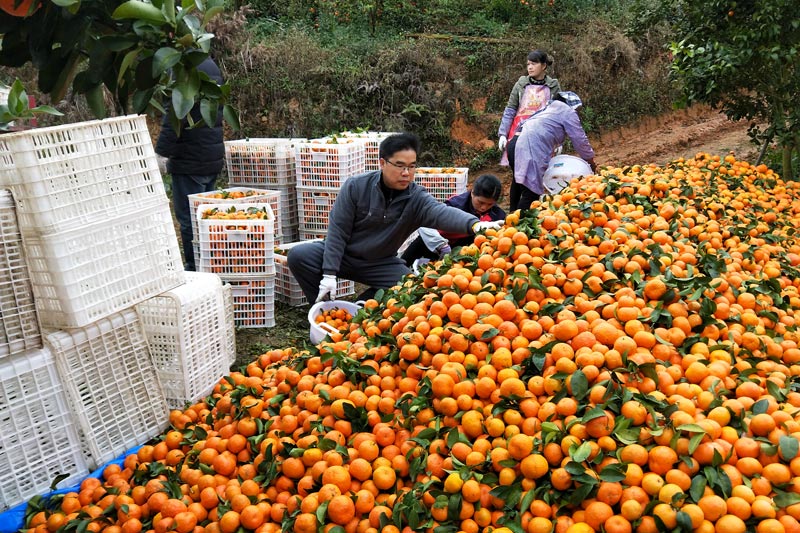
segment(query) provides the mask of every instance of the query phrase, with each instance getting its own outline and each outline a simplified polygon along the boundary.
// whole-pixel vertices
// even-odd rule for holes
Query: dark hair
[[[472,191],[473,195],[486,198],[490,198],[496,201],[499,199],[502,191],[502,185],[499,179],[495,175],[489,174],[483,174],[477,178],[473,184]]]
[[[397,152],[410,149],[419,154],[421,147],[420,139],[414,134],[405,132],[386,137],[381,143],[379,147],[379,158],[386,160]]]
[[[552,58],[543,50],[538,49],[530,52],[527,57],[528,61],[536,63],[542,63],[548,66],[552,65]]]

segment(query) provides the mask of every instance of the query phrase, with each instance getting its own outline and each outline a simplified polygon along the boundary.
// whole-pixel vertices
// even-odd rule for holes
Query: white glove
[[[501,152],[504,151],[507,145],[508,141],[506,136],[502,134],[499,138],[498,143],[498,148]]]
[[[319,292],[316,301],[317,302],[323,301],[327,296],[327,299],[332,299],[335,295],[337,287],[337,280],[335,275],[323,275],[322,279],[319,286]]]
[[[157,158],[158,166],[159,170],[162,175],[167,174],[167,166],[168,158],[158,155],[157,154]]]
[[[488,229],[498,229],[502,226],[503,222],[501,221],[479,221],[473,224],[472,229],[473,233],[478,233],[484,231]]]

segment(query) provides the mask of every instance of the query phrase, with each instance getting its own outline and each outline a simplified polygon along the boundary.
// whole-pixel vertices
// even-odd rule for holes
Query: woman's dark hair
[[[473,184],[472,193],[475,196],[486,198],[490,198],[496,201],[499,199],[502,191],[502,185],[499,179],[495,175],[489,174],[483,174],[477,178]]]
[[[552,58],[543,50],[538,49],[530,52],[527,57],[528,61],[536,63],[542,63],[548,66],[552,65]]]
[[[385,160],[392,156],[397,152],[410,149],[419,154],[421,147],[420,139],[414,134],[405,132],[386,137],[381,143],[379,147],[379,157]]]

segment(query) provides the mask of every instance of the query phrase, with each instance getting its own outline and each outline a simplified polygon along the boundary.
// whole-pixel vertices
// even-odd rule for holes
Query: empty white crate
[[[313,239],[315,240],[296,242],[280,246],[280,252],[276,252],[275,258],[276,268],[276,273],[275,294],[278,301],[284,302],[291,306],[299,306],[306,305],[308,302],[299,284],[289,268],[287,260],[287,254],[293,247],[320,239]],[[355,285],[352,280],[348,280],[341,278],[337,278],[337,289],[335,295],[336,299],[355,293]]]
[[[226,351],[229,355],[229,365],[231,365],[235,362],[236,358],[235,319],[226,319],[226,324],[228,331],[225,336],[228,342],[228,346]],[[231,284],[223,284],[222,289],[225,317],[234,317],[234,303]]]
[[[24,258],[22,241],[10,192],[6,190],[0,190],[0,318],[0,358],[19,352],[42,347],[41,338],[30,281],[30,275]]]
[[[428,192],[438,200],[443,202],[454,195],[462,193],[467,190],[468,176],[468,168],[444,167],[419,167],[416,172],[414,181],[426,188]]]
[[[61,488],[70,486],[78,482],[88,474],[87,466],[82,456],[80,442],[52,353],[46,349],[38,349],[16,354],[0,361],[0,512],[47,491],[56,476],[62,474],[68,477],[58,484]]]
[[[119,117],[31,130],[4,135],[0,139],[0,184],[13,190],[21,231],[44,234],[82,228],[89,224],[103,222],[118,216],[137,213],[144,207],[166,202],[167,198],[144,115]]]
[[[197,210],[200,256],[199,271],[213,273],[225,277],[249,277],[271,275],[275,274],[274,255],[274,217],[271,207],[264,203],[246,204],[200,205]],[[239,213],[249,211],[266,213],[266,218],[206,218],[210,212],[222,212]]]
[[[225,142],[225,151],[229,185],[268,187],[293,185],[296,180],[294,142],[304,142],[306,139],[260,138],[247,139]]]
[[[365,146],[362,139],[341,139],[324,138],[296,144],[296,163],[297,187],[312,187],[339,188],[347,178],[365,172]]]
[[[234,319],[236,327],[247,328],[266,328],[275,326],[275,276],[247,279],[226,279],[225,283],[230,284],[234,308]]]
[[[36,306],[42,326],[56,329],[85,326],[100,318],[129,307],[183,283],[183,267],[169,204],[164,203],[159,206],[141,210],[138,214],[110,219],[106,222],[48,235],[23,235],[23,238]]]
[[[200,263],[199,228],[197,214],[197,209],[200,205],[223,204],[235,204],[268,203],[271,207],[275,216],[276,227],[275,232],[276,237],[282,234],[282,214],[285,210],[284,195],[278,190],[257,189],[250,187],[233,187],[222,189],[212,192],[188,195],[189,207],[193,234],[195,241],[194,251],[195,255],[195,266]]]
[[[220,278],[212,273],[187,272],[185,284],[147,300],[136,306],[150,349],[151,355],[170,409],[182,409],[187,402],[192,403],[209,394],[221,377],[228,374],[231,362],[236,356],[230,352],[234,349],[233,308],[226,309],[225,292]]]
[[[45,342],[55,356],[56,362],[73,414],[78,421],[82,442],[90,467],[95,468],[134,446],[145,442],[157,435],[167,426],[169,413],[164,393],[159,382],[140,319],[132,308],[99,320],[83,328],[50,332],[45,335]]]

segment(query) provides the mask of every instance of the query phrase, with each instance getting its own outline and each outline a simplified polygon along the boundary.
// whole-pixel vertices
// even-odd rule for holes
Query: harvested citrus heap
[[[316,323],[326,323],[336,329],[341,330],[346,330],[349,322],[353,319],[353,315],[346,310],[341,308],[329,308],[331,309],[322,310],[318,315],[314,317]]]
[[[527,215],[510,214],[504,228],[477,236],[474,243],[366,304],[344,335],[310,350],[272,350],[220,382],[208,400],[171,414],[172,429],[159,444],[144,446],[120,468],[108,467],[104,481],[86,480],[79,493],[52,500],[56,511],[34,514],[28,526],[44,532],[65,523],[91,531],[266,532],[488,531],[647,533],[667,531],[780,533],[800,531],[800,412],[798,332],[800,247],[794,236],[800,224],[799,184],[783,182],[770,170],[733,159],[702,156],[668,165],[615,168],[573,182],[568,190],[534,206]]]

